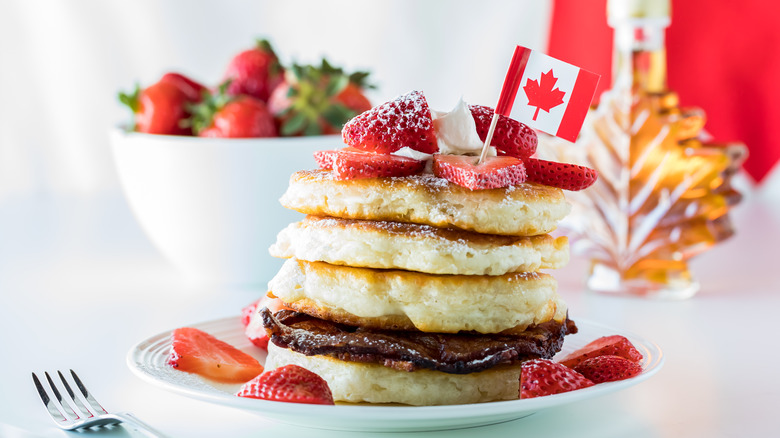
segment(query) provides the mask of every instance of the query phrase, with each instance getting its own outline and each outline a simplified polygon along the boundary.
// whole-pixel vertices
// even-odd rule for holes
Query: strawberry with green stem
[[[175,73],[167,73],[158,82],[142,89],[138,84],[132,93],[119,92],[118,97],[120,102],[130,108],[133,114],[133,130],[144,133],[166,135],[192,135],[192,131],[186,120],[190,117],[189,106],[200,101],[206,88],[197,82],[181,74]]]
[[[327,60],[323,59],[320,66],[293,64],[286,73],[284,82],[280,83],[273,92],[268,102],[269,108],[279,122],[279,129],[282,136],[334,134],[339,133],[344,124],[353,117],[371,108],[370,102],[365,95],[366,90],[374,87],[367,83],[368,72],[356,72],[348,75],[343,69],[332,66]]]
[[[275,137],[277,132],[273,117],[268,110],[266,104],[258,99],[247,95],[231,96],[226,92],[230,85],[230,80],[220,85],[216,93],[206,93],[201,103],[189,106],[192,116],[189,122],[195,134],[202,137],[241,138]]]

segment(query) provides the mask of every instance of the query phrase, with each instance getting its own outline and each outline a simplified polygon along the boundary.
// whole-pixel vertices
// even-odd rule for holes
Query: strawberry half
[[[526,179],[524,163],[518,158],[506,156],[502,157],[488,157],[481,165],[475,165],[479,157],[435,154],[433,162],[433,172],[438,177],[446,179],[455,184],[474,190],[491,189],[511,186],[523,183]]]
[[[577,365],[574,369],[587,378],[595,383],[601,383],[627,379],[639,375],[642,371],[641,365],[625,358],[619,356],[609,355],[605,355],[588,359]]]
[[[534,359],[523,363],[521,367],[520,388],[520,398],[530,398],[556,394],[593,386],[594,383],[579,373],[561,364],[545,359]]]
[[[347,145],[361,150],[383,154],[389,154],[405,147],[431,154],[438,150],[431,112],[423,93],[419,91],[412,91],[393,100],[382,104],[358,115],[345,124],[342,130],[342,134],[344,141]]]
[[[628,339],[620,335],[613,335],[599,338],[591,342],[585,346],[569,354],[558,362],[571,368],[576,368],[577,365],[591,358],[607,355],[619,356],[634,362],[640,362],[643,358],[642,354],[638,351]]]
[[[507,155],[523,159],[523,160],[533,155],[536,151],[538,140],[536,132],[526,125],[503,115],[500,115],[491,141],[491,145],[496,147],[499,156]],[[494,113],[494,109],[486,106],[473,105],[469,105],[469,108],[475,121],[477,132],[481,140],[485,142]]]
[[[576,191],[584,189],[592,185],[598,179],[598,173],[596,170],[583,166],[573,164],[548,161],[535,158],[526,158],[524,161],[526,168],[528,181],[555,187],[567,190]]]
[[[335,405],[328,383],[318,375],[304,368],[297,365],[290,364],[264,373],[244,384],[236,394],[237,396],[284,402],[314,404]]]
[[[171,349],[167,364],[181,371],[193,373],[221,382],[232,383],[246,382],[263,372],[263,367],[257,360],[245,353],[203,331],[193,328],[186,327],[177,329],[173,332]]]
[[[421,173],[425,167],[425,162],[402,156],[342,150],[338,150],[332,158],[332,169],[336,180],[346,180],[366,178],[395,177],[407,176]],[[320,160],[326,166],[329,158],[322,154]]]

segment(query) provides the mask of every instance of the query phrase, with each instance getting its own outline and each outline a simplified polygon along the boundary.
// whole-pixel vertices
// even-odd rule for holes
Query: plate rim
[[[269,419],[282,421],[285,416],[332,416],[338,412],[338,418],[348,417],[367,418],[377,421],[396,420],[401,413],[405,422],[464,420],[464,413],[469,412],[473,418],[488,417],[501,418],[505,421],[520,418],[541,410],[601,396],[633,386],[648,379],[660,371],[665,361],[664,353],[656,343],[631,331],[619,330],[604,324],[584,319],[576,319],[579,329],[610,331],[627,337],[633,344],[651,353],[650,359],[644,354],[642,373],[634,378],[613,382],[608,382],[575,391],[535,398],[464,404],[429,406],[394,406],[359,404],[315,405],[286,403],[237,397],[227,392],[208,391],[165,380],[147,371],[137,359],[137,355],[142,352],[145,345],[154,345],[170,337],[174,329],[161,332],[135,343],[129,350],[126,356],[127,365],[136,376],[149,383],[176,394],[207,402],[246,410]],[[212,319],[188,325],[196,328],[234,323],[240,328],[240,315]],[[357,430],[393,430],[385,428],[341,428],[295,423],[299,426],[326,429]],[[425,429],[405,428],[402,430],[429,430]]]

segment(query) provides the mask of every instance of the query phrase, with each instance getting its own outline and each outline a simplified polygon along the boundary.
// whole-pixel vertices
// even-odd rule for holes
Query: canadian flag
[[[513,55],[495,112],[502,115],[511,117],[531,127],[573,142],[576,140],[594,95],[600,76],[596,74],[530,49],[517,45]]]

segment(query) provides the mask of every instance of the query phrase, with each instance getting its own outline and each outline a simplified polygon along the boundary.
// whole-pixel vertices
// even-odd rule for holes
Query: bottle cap
[[[670,19],[670,0],[608,0],[607,7],[607,12],[608,20],[613,21],[636,19]]]

